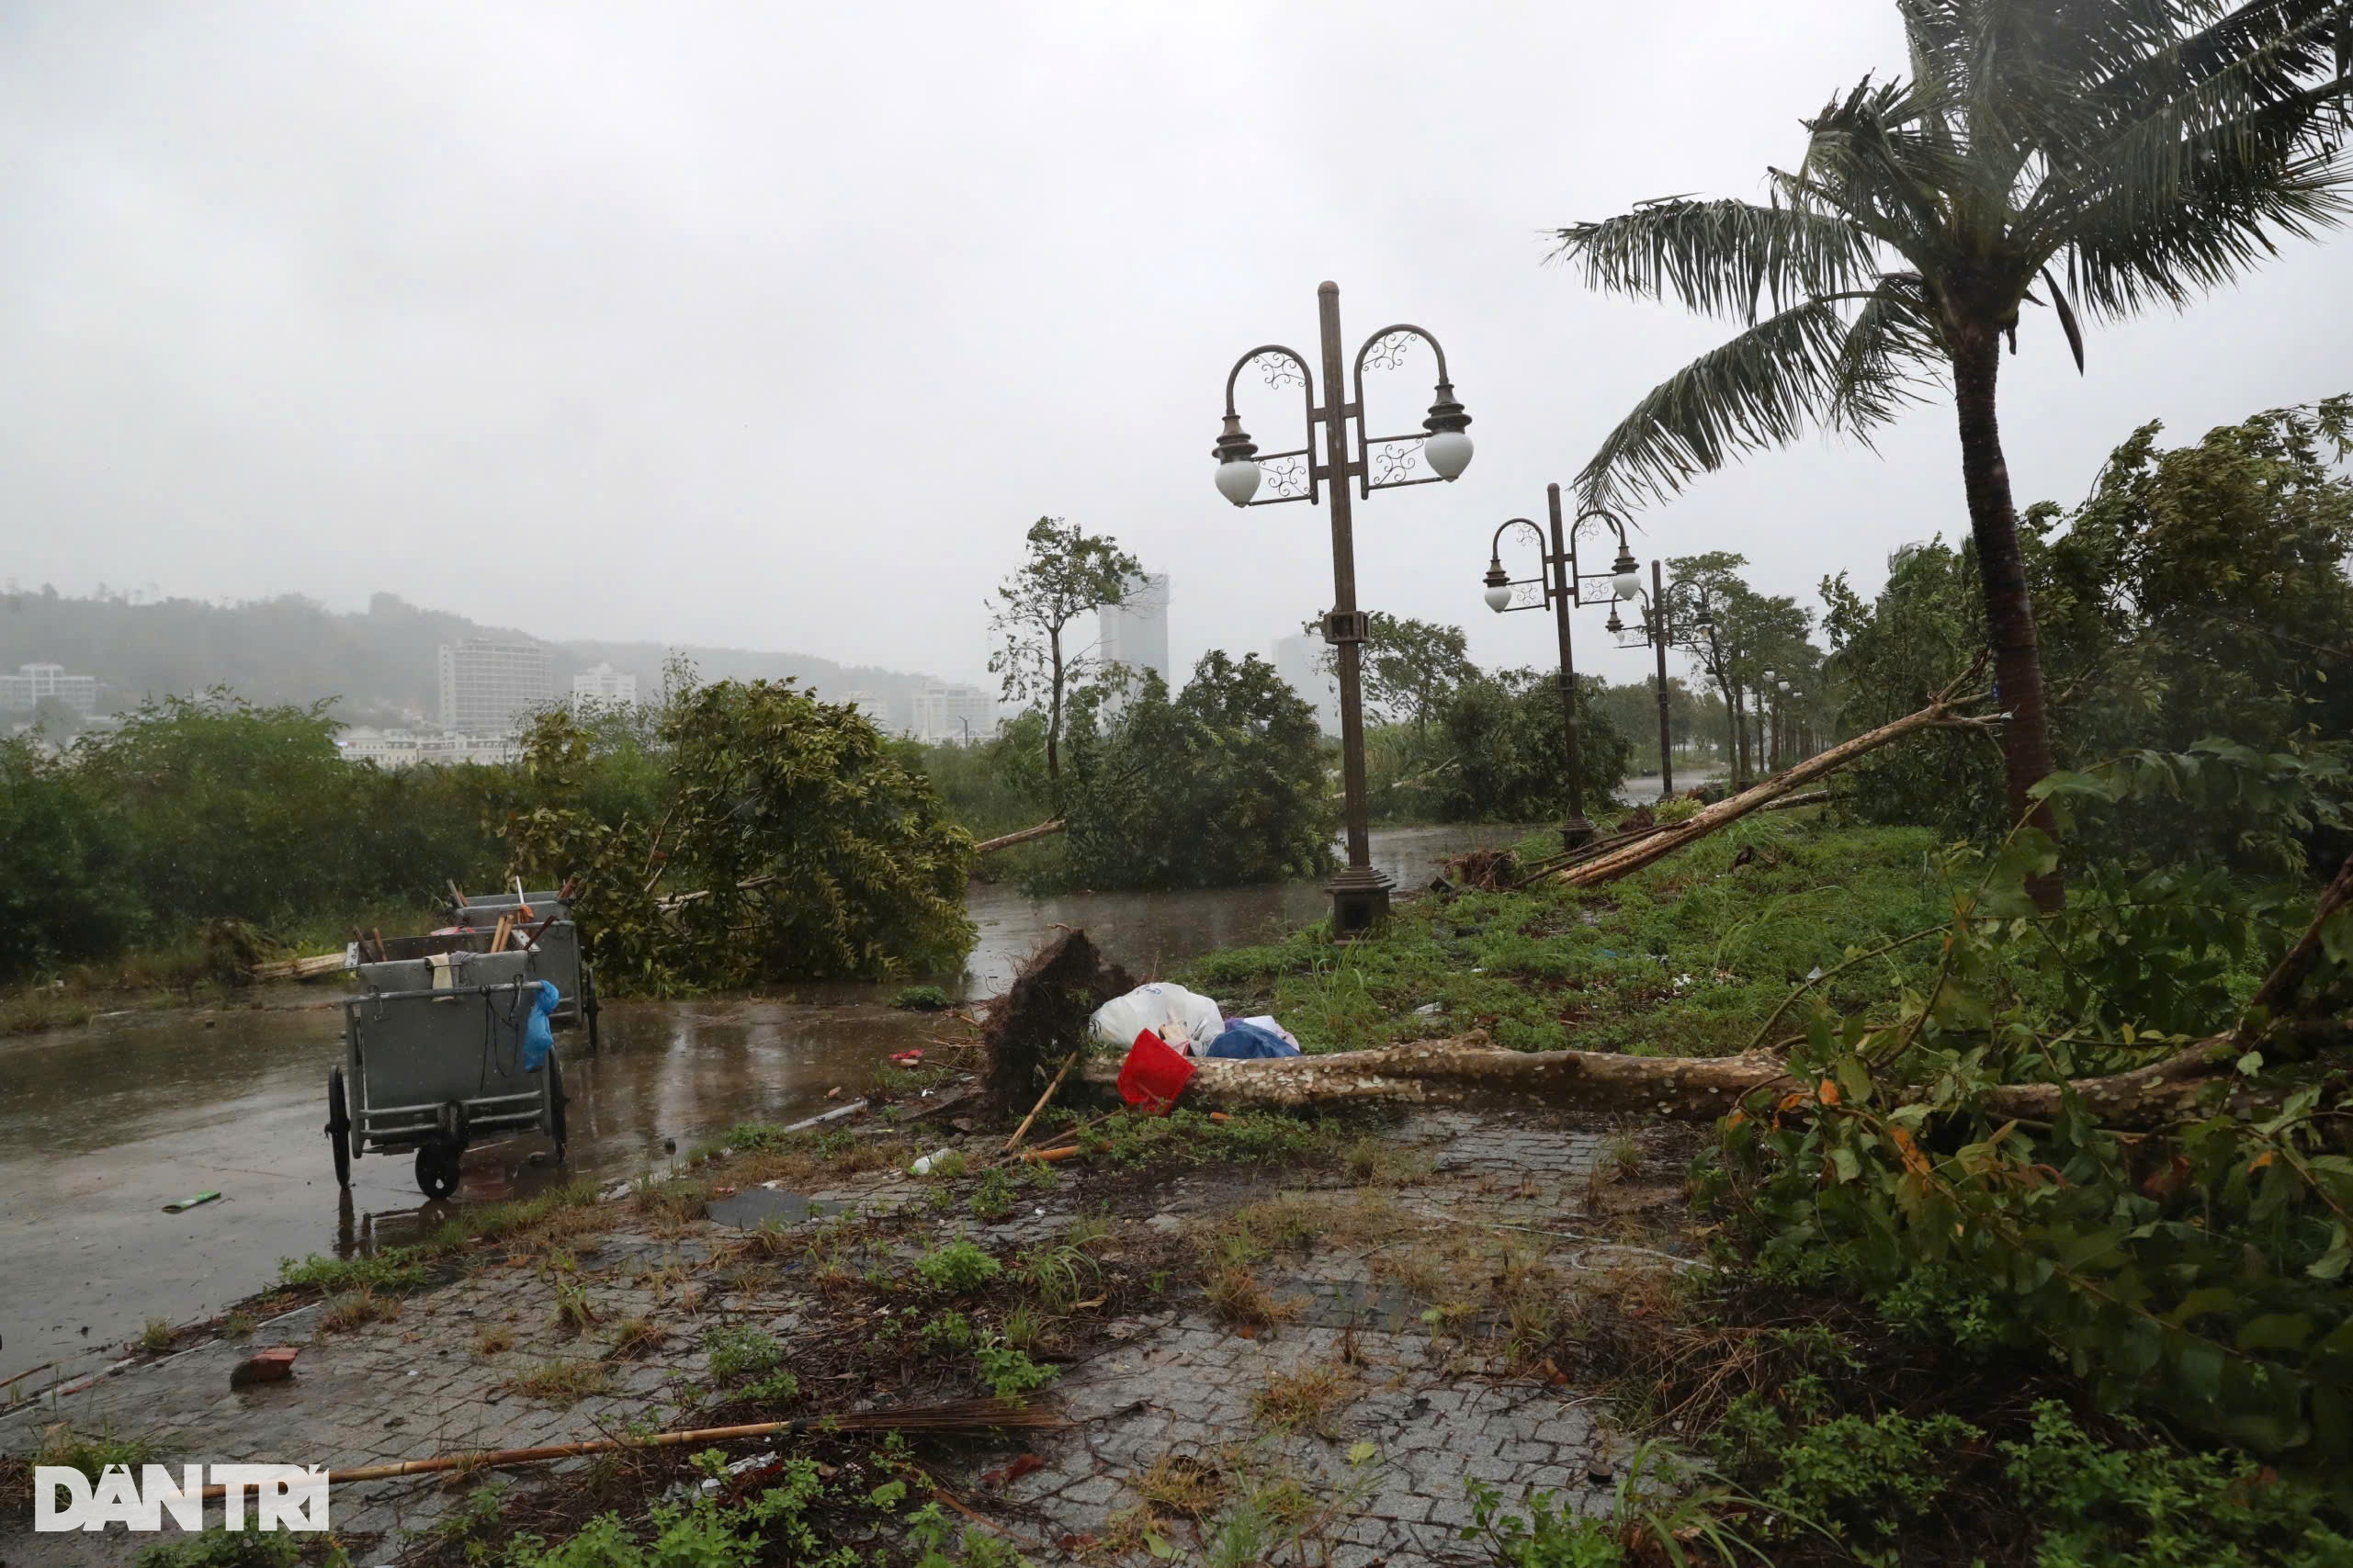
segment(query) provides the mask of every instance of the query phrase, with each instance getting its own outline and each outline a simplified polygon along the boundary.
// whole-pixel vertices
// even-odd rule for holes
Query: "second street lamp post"
[[[1497,614],[1549,607],[1555,611],[1560,659],[1559,675],[1568,781],[1568,814],[1562,826],[1564,847],[1574,850],[1592,840],[1596,832],[1584,812],[1580,707],[1573,662],[1569,608],[1602,596],[1597,588],[1589,596],[1583,585],[1606,583],[1615,621],[1615,602],[1639,592],[1638,567],[1627,546],[1625,524],[1616,513],[1600,509],[1580,513],[1573,525],[1564,527],[1560,486],[1555,483],[1547,486],[1551,548],[1541,556],[1544,570],[1540,577],[1514,580],[1506,575],[1499,558],[1500,539],[1508,529],[1522,526],[1536,536],[1541,549],[1544,537],[1532,520],[1514,517],[1499,525],[1491,542],[1490,564],[1484,579],[1486,602]],[[1620,550],[1609,572],[1587,576],[1578,572],[1576,538],[1586,523],[1597,519],[1607,521],[1616,532]]]
[[[1362,499],[1375,490],[1454,479],[1468,466],[1474,447],[1465,430],[1471,420],[1453,393],[1442,349],[1428,331],[1405,322],[1385,327],[1366,339],[1355,355],[1352,381],[1344,378],[1337,284],[1326,281],[1318,288],[1323,404],[1318,405],[1316,371],[1300,353],[1281,344],[1263,344],[1242,355],[1227,376],[1223,429],[1214,448],[1218,491],[1236,507],[1315,501],[1329,488],[1335,584],[1333,608],[1323,619],[1323,637],[1334,649],[1341,708],[1347,864],[1331,884],[1334,937],[1353,937],[1387,914],[1392,880],[1371,865],[1360,665],[1370,617],[1357,607],[1350,479]],[[1429,345],[1437,364],[1436,393],[1420,433],[1370,438],[1363,412],[1363,370],[1399,367],[1416,338]],[[1268,386],[1297,385],[1302,390],[1307,433],[1303,447],[1262,456],[1239,422],[1234,389],[1242,370],[1255,363]],[[1350,421],[1356,433],[1356,457],[1349,457]],[[1431,472],[1416,477],[1414,470],[1424,461]],[[1262,480],[1270,481],[1271,494],[1258,496]],[[1322,460],[1316,451],[1318,427],[1322,437]]]

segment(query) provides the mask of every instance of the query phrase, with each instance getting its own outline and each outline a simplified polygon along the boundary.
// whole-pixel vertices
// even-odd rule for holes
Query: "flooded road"
[[[339,1010],[326,1007],[128,1014],[79,1029],[0,1041],[0,1379],[60,1358],[80,1371],[109,1359],[153,1317],[180,1324],[209,1315],[273,1281],[278,1259],[407,1240],[438,1224],[447,1209],[421,1199],[410,1158],[369,1156],[356,1161],[347,1202],[334,1184],[322,1130],[326,1074],[342,1060]],[[888,1052],[929,1043],[937,1021],[887,1007],[888,987],[824,987],[750,1000],[606,1004],[598,1055],[562,1034],[571,1140],[566,1171],[529,1162],[538,1139],[469,1151],[457,1203],[527,1194],[567,1174],[608,1179],[636,1175],[745,1119],[786,1120],[818,1112],[835,1085],[852,1099]],[[1141,978],[1208,951],[1266,941],[1326,912],[1328,895],[1311,883],[1163,894],[1075,894],[1035,898],[1010,887],[975,884],[968,905],[980,934],[963,982],[967,998],[993,996],[1057,925],[1080,926]],[[1455,827],[1375,830],[1373,859],[1406,890],[1426,885],[1450,853],[1516,840],[1522,829]],[[164,1202],[217,1190],[222,1199],[176,1215],[161,1213]],[[0,1397],[50,1382],[46,1371]]]

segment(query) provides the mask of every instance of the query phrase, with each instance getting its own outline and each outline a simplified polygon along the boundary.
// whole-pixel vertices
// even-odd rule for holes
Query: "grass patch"
[[[1306,1431],[1323,1437],[1332,1437],[1331,1418],[1358,1396],[1361,1389],[1352,1370],[1325,1361],[1272,1374],[1264,1385],[1251,1395],[1251,1413],[1260,1423],[1284,1433]]]
[[[162,1452],[157,1445],[144,1438],[119,1438],[109,1429],[96,1434],[78,1432],[66,1423],[46,1427],[31,1462],[36,1467],[72,1468],[95,1482],[110,1466],[136,1467],[161,1460]]]
[[[471,1345],[472,1354],[479,1359],[488,1359],[512,1349],[515,1343],[515,1337],[511,1327],[503,1325],[493,1325],[481,1328],[474,1337]]]
[[[1813,811],[1748,818],[1610,887],[1580,892],[1547,886],[1404,903],[1377,934],[1339,950],[1316,928],[1272,944],[1207,954],[1186,968],[1184,984],[1281,1016],[1310,1052],[1369,1047],[1483,1028],[1499,1046],[1538,1050],[1568,1047],[1664,1055],[1721,1055],[1737,1053],[1810,969],[1833,969],[1852,947],[1870,947],[1945,919],[1944,883],[1929,859],[1939,840],[1926,829],[1826,827]],[[1925,987],[1934,969],[1935,945],[1929,942],[1840,973],[1821,987],[1835,1009],[1855,1011],[1905,987]],[[1414,1008],[1439,1002],[1438,1017],[1417,1016]]]
[[[953,1006],[953,1000],[945,990],[936,986],[920,985],[901,988],[892,997],[890,1006],[902,1010],[934,1012],[946,1010]]]
[[[284,1287],[332,1294],[363,1288],[383,1293],[413,1292],[425,1288],[429,1276],[418,1249],[399,1247],[368,1256],[347,1258],[332,1258],[314,1255],[300,1262],[286,1258],[280,1260],[280,1282]]]
[[[503,1386],[522,1397],[561,1407],[610,1391],[610,1371],[603,1362],[594,1360],[549,1359],[514,1377]]]
[[[401,1310],[400,1298],[365,1285],[330,1298],[319,1319],[318,1331],[322,1334],[354,1331],[369,1324],[381,1321],[398,1321]]]

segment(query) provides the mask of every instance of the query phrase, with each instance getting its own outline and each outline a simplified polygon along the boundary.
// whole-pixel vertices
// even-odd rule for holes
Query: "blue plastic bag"
[[[1296,1046],[1274,1032],[1247,1021],[1231,1021],[1205,1054],[1211,1058],[1256,1059],[1295,1056],[1301,1054]]]
[[[523,1066],[526,1072],[537,1072],[544,1066],[553,1047],[551,1016],[560,1000],[560,991],[552,982],[542,980],[537,983],[538,994],[534,1003],[533,1011],[526,1022],[523,1043]]]

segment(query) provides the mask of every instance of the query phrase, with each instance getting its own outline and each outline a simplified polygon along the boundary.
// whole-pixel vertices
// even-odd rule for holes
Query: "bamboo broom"
[[[608,1438],[546,1447],[471,1452],[328,1472],[329,1485],[459,1471],[510,1469],[575,1457],[755,1438],[805,1431],[949,1431],[991,1429],[1059,1429],[1069,1423],[1058,1413],[1046,1407],[998,1399],[976,1399],[927,1406],[848,1414],[668,1432],[643,1437]],[[225,1485],[206,1485],[199,1495],[207,1501],[225,1495]]]

